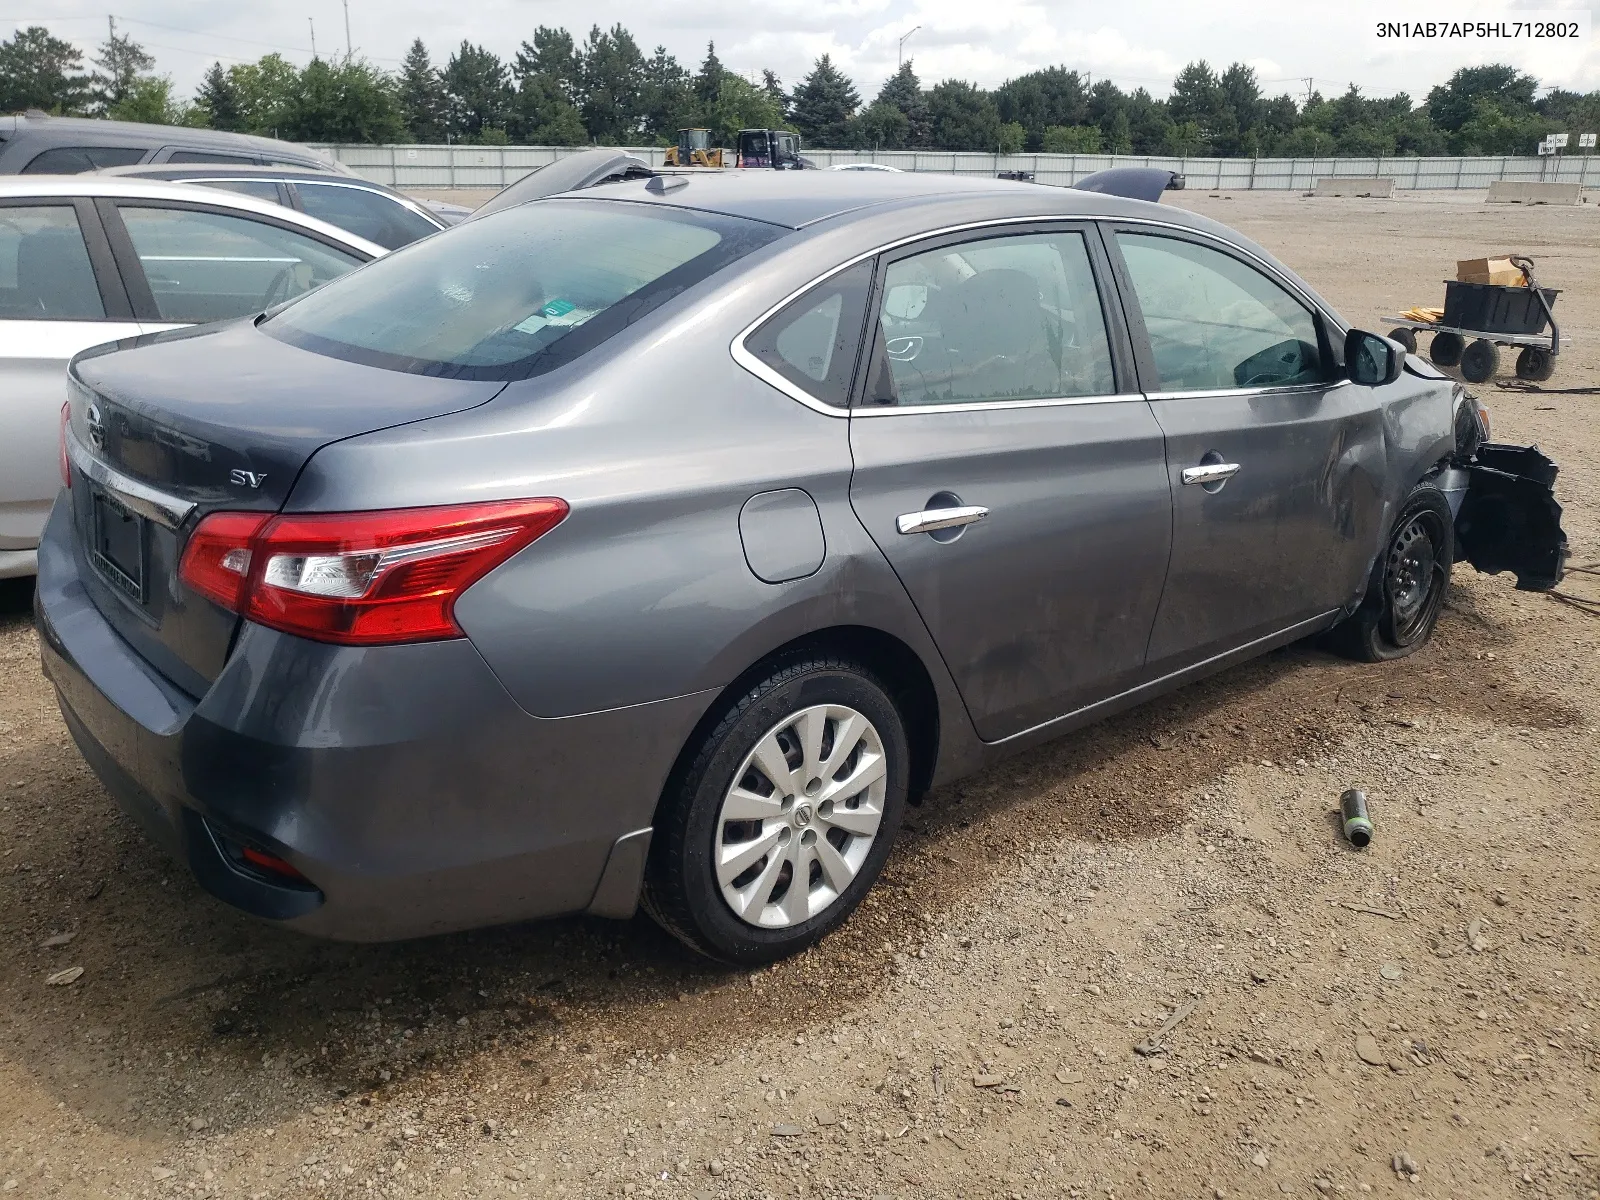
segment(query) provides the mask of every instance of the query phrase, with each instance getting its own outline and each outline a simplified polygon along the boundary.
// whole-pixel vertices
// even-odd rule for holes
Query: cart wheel
[[[1550,379],[1554,369],[1554,357],[1549,351],[1536,347],[1526,347],[1519,353],[1515,366],[1515,371],[1517,378],[1529,381],[1540,382]]]
[[[1389,338],[1403,346],[1408,354],[1415,354],[1417,350],[1417,343],[1415,331],[1408,327],[1399,327],[1390,331]]]
[[[1460,370],[1463,378],[1472,383],[1484,383],[1495,377],[1499,367],[1499,349],[1494,343],[1482,337],[1473,341],[1461,355]]]
[[[1460,335],[1448,332],[1441,332],[1434,336],[1430,345],[1429,356],[1434,364],[1441,367],[1454,367],[1461,361],[1464,345],[1464,341]]]

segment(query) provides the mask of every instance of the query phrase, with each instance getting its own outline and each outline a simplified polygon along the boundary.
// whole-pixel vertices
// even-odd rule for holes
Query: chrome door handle
[[[897,532],[903,535],[921,534],[968,525],[985,520],[989,513],[988,508],[974,505],[926,510],[898,515],[895,521]]]
[[[1213,463],[1182,469],[1181,480],[1184,485],[1200,485],[1223,482],[1231,478],[1241,470],[1241,463]]]

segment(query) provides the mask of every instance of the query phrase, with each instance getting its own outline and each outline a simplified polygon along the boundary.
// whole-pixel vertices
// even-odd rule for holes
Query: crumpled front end
[[[1466,475],[1466,488],[1455,517],[1456,557],[1484,573],[1513,572],[1518,590],[1549,591],[1562,582],[1569,552],[1567,539],[1561,527],[1562,508],[1552,494],[1559,467],[1535,446],[1514,446],[1486,442],[1477,446],[1469,458],[1457,463],[1456,471]]]

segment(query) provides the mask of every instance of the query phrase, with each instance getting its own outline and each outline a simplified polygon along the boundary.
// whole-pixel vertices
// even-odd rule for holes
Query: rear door
[[[982,739],[1003,739],[1136,684],[1167,566],[1171,516],[1162,434],[1135,382],[1124,334],[1106,286],[1104,251],[1093,225],[1053,223],[954,235],[894,252],[881,266],[874,306],[874,341],[850,432],[855,465],[851,494],[856,513],[896,570],[946,660]]]
[[[74,353],[97,344],[139,333],[91,203],[66,199],[13,199],[0,202],[0,576],[20,568],[35,546],[59,486],[57,447],[60,410],[66,398],[66,364]]]
[[[337,247],[300,230],[254,215],[199,205],[137,199],[98,200],[136,314],[158,326],[203,323],[249,316],[312,289],[354,268],[367,258],[352,249]]]
[[[1327,614],[1357,596],[1364,585],[1381,515],[1386,467],[1381,412],[1374,390],[1346,381],[1335,361],[1324,317],[1288,283],[1219,241],[1168,229],[1129,225],[1115,229],[1110,238],[1148,397],[1166,439],[1173,507],[1172,563],[1148,650],[1153,671],[1175,670]]]

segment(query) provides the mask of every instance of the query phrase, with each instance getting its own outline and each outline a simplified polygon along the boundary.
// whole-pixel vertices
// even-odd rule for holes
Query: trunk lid
[[[177,570],[187,536],[205,515],[220,510],[272,512],[281,508],[305,462],[322,446],[351,436],[477,406],[491,399],[505,385],[404,374],[322,356],[269,337],[249,322],[151,335],[84,352],[70,367],[73,521],[81,575],[96,606],[117,631],[163,675],[192,695],[202,695],[227,658],[239,619],[184,587]]]

